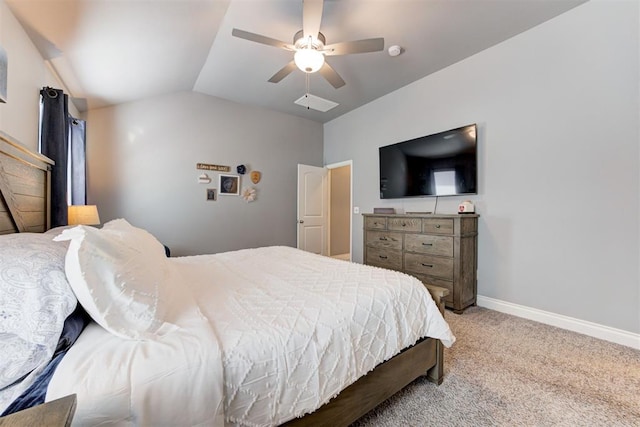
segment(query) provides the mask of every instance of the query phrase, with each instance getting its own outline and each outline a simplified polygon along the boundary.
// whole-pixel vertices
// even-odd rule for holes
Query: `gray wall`
[[[184,92],[91,111],[88,115],[88,202],[97,204],[102,222],[121,217],[150,231],[171,248],[173,255],[186,255],[217,252],[269,245],[296,245],[296,201],[297,163],[322,166],[322,125],[312,121],[259,108],[253,108],[201,94]],[[217,172],[196,170],[196,162],[231,166],[234,174],[237,165],[246,164],[250,169],[262,171],[261,183],[253,185],[248,174],[242,177],[242,188],[250,186],[257,188],[257,200],[249,204],[237,196],[219,196],[216,202],[206,200],[206,188],[218,188]],[[205,171],[214,180],[209,184],[197,184],[197,177]]]
[[[377,206],[391,206],[408,211],[434,210],[435,198],[380,201],[378,194],[378,147],[471,123],[479,124],[479,195],[472,197],[480,214],[478,288],[480,295],[635,333],[640,332],[639,240],[640,171],[639,132],[639,9],[636,1],[603,2],[595,0],[580,6],[533,29],[325,124],[325,164],[353,159],[354,205],[369,213]],[[362,261],[362,216],[354,215],[354,260]],[[454,213],[462,197],[438,198],[438,213]]]
[[[6,103],[0,103],[0,130],[17,140],[32,150],[37,152],[38,148],[39,116],[39,90],[44,86],[63,88],[50,70],[22,27],[7,6],[4,1],[0,0],[0,44],[7,53],[8,63],[7,92],[8,98]],[[74,105],[69,105],[70,112],[77,117],[78,113]]]

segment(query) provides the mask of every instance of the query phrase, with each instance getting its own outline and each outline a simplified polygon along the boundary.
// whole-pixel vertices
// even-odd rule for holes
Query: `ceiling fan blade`
[[[332,67],[326,62],[325,62],[323,66],[320,68],[319,73],[336,89],[337,89],[345,85],[344,81]]]
[[[384,38],[372,38],[370,39],[366,39],[354,41],[331,44],[324,47],[323,51],[326,56],[344,55],[346,54],[363,53],[380,51],[384,49]]]
[[[261,35],[234,28],[232,31],[232,35],[236,37],[255,42],[276,47],[281,48],[286,50],[295,51],[295,47],[291,44],[275,39]]]
[[[297,68],[297,67],[294,61],[291,61],[281,69],[272,76],[268,81],[272,83],[277,83],[279,82]]]
[[[303,36],[306,40],[310,35],[313,39],[317,39],[319,34],[323,8],[323,0],[303,0]]]

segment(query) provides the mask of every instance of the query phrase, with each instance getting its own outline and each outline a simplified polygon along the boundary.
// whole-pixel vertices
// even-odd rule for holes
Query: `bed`
[[[40,234],[48,229],[48,182],[51,162],[4,135],[0,139],[0,234],[14,234],[5,238],[33,239],[51,250],[59,269],[55,280],[68,280],[73,295],[92,319],[61,356],[46,386],[46,400],[77,394],[76,425],[348,425],[421,375],[439,385],[443,378],[443,345],[451,345],[455,340],[442,316],[444,289],[431,288],[432,296],[418,280],[404,274],[320,256],[285,247],[257,248],[218,254],[166,259],[163,247],[152,235],[120,219],[109,222],[100,229],[81,227]],[[63,324],[79,309],[66,294],[58,305],[67,307],[54,323]],[[125,276],[131,287],[121,295],[113,296]],[[28,387],[19,381],[14,395]],[[46,369],[43,362],[32,376]]]

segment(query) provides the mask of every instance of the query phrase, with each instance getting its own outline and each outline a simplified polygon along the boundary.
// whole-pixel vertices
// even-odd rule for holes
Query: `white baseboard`
[[[528,307],[488,297],[477,295],[477,303],[479,306],[546,324],[612,342],[640,350],[640,334],[633,333],[626,331],[574,318]]]

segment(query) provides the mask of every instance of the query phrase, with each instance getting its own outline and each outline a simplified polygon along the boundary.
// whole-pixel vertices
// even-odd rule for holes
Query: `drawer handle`
[[[402,227],[405,227],[406,225],[406,223],[402,223]]]
[[[433,268],[434,266],[430,264],[421,263],[422,266],[426,267]]]
[[[385,236],[381,237],[378,239],[382,241],[386,241],[388,240],[387,237],[383,237]]]
[[[431,243],[422,243],[423,246],[433,246],[433,244]]]
[[[379,255],[379,258],[383,259],[387,259],[388,257],[387,256]]]
[[[436,224],[435,227],[437,229],[438,229],[442,226],[440,224]]]
[[[380,225],[378,222],[374,222],[374,224],[375,226]]]

